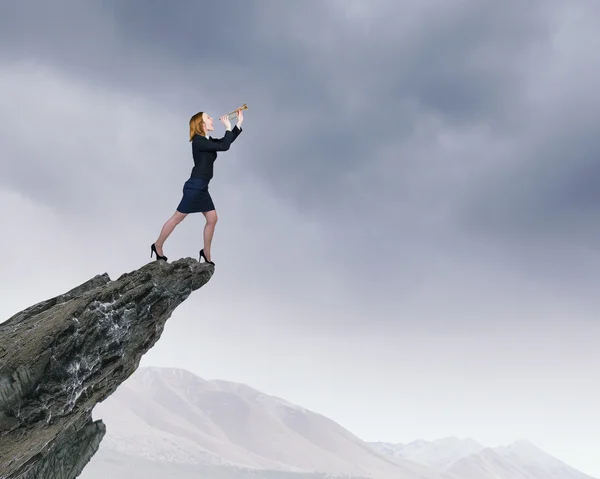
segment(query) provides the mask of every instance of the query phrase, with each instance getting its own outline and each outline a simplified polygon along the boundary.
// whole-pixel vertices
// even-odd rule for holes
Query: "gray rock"
[[[0,325],[0,479],[68,479],[77,477],[97,450],[105,432],[105,427],[101,420],[92,421],[92,409],[116,390],[137,368],[141,358],[160,338],[166,321],[177,306],[211,279],[215,267],[191,258],[185,258],[169,263],[154,261],[111,282],[107,274],[99,275],[66,293],[25,309]]]

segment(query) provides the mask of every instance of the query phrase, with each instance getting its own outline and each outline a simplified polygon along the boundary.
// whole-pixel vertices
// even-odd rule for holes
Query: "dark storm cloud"
[[[516,123],[520,127],[510,139],[511,148],[477,178],[465,197],[458,224],[470,231],[484,234],[486,241],[530,244],[540,251],[558,253],[561,248],[576,250],[582,247],[600,251],[600,228],[596,219],[600,208],[598,181],[600,177],[600,145],[598,141],[597,126],[600,121],[600,99],[596,93],[597,85],[600,80],[600,60],[594,55],[590,55],[591,47],[598,38],[600,4],[575,2],[565,9],[560,27],[556,28],[552,41],[530,59],[529,78],[518,103],[512,108]]]
[[[265,171],[285,171],[287,167],[302,163],[304,176],[298,178],[300,185],[305,177],[314,179],[323,173],[321,164],[311,163],[312,155],[302,156],[289,141],[289,135],[304,136],[317,117],[323,117],[322,110],[334,111],[319,83],[323,80],[306,67],[307,54],[288,40],[287,24],[295,9],[281,8],[280,2],[253,4],[242,2],[232,5],[180,2],[176,8],[162,2],[94,2],[83,5],[68,1],[50,6],[43,3],[23,2],[9,6],[0,26],[3,38],[11,47],[2,53],[6,63],[32,60],[39,65],[49,65],[98,87],[104,87],[161,102],[182,115],[184,124],[191,113],[207,108],[214,117],[221,112],[211,110],[208,104],[231,108],[242,101],[247,101],[256,118],[255,131],[263,131],[255,143],[258,152],[254,170],[259,178]],[[294,191],[292,178],[288,176],[274,185],[283,185],[282,192]],[[289,125],[293,118],[306,118],[305,122]]]
[[[425,284],[433,264],[446,258],[491,270],[531,233],[553,230],[558,235],[571,230],[583,211],[593,211],[597,201],[590,175],[594,173],[593,113],[583,117],[582,110],[557,101],[567,92],[580,103],[593,93],[592,83],[575,74],[548,83],[547,76],[589,65],[593,34],[582,44],[577,29],[562,16],[570,10],[559,2],[485,2],[374,2],[367,8],[359,2],[150,2],[21,2],[5,5],[0,20],[0,42],[11,46],[0,53],[6,65],[28,58],[56,68],[91,85],[157,102],[185,124],[190,114],[205,108],[214,116],[245,101],[249,104],[243,154],[253,162],[240,164],[243,174],[266,188],[312,222],[322,224],[323,251],[341,274],[351,279],[361,274],[371,278],[369,287],[387,295],[395,285],[407,292],[411,282]],[[581,54],[572,61],[552,62],[557,36],[565,33]],[[25,191],[32,180],[24,168],[7,165],[5,178]],[[499,256],[475,246],[489,235],[502,244]],[[126,196],[127,177],[121,177],[112,194]],[[594,27],[597,16],[575,20]],[[544,86],[543,96],[533,100],[539,84]],[[365,260],[358,274],[355,259]],[[115,138],[109,135],[102,139],[109,145]],[[35,169],[36,156],[28,164]]]
[[[430,111],[454,123],[484,121],[499,122],[519,86],[521,59],[531,41],[547,35],[545,13],[538,3],[523,12],[515,2],[498,5],[467,2],[450,8],[441,1],[404,35],[396,27],[408,10],[425,11],[424,7],[389,5],[373,15],[369,28],[353,28],[344,22],[344,9],[326,2],[308,2],[296,7],[280,2],[249,2],[217,3],[179,2],[176,8],[163,2],[101,2],[81,4],[64,1],[61,6],[26,1],[10,7],[2,26],[13,53],[32,56],[46,62],[56,62],[68,71],[88,77],[92,82],[108,82],[116,87],[142,91],[154,98],[171,100],[189,114],[190,95],[196,85],[221,98],[227,95],[247,98],[252,109],[264,115],[257,125],[264,133],[254,146],[263,150],[254,169],[275,191],[307,209],[343,209],[355,197],[344,180],[346,174],[367,164],[377,169],[377,149],[385,145],[398,145],[413,134],[413,124],[420,114]],[[355,101],[357,109],[345,106]],[[202,105],[200,94],[193,99]],[[294,123],[288,129],[281,123]]]
[[[570,131],[566,124],[565,131],[548,136],[546,145],[536,145],[529,156],[522,156],[520,164],[498,169],[495,175],[486,174],[468,197],[465,208],[468,213],[466,225],[488,233],[490,240],[509,237],[515,240],[549,243],[564,243],[593,245],[600,250],[598,238],[600,228],[596,219],[600,210],[600,191],[598,187],[600,147],[597,140],[596,122],[584,126],[578,131]]]

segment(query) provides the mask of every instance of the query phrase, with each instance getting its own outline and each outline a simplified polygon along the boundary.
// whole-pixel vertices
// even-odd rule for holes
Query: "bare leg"
[[[204,253],[207,261],[211,261],[211,254],[210,250],[216,224],[218,219],[217,215],[216,210],[211,210],[203,213],[206,219],[206,223],[204,229]]]
[[[187,215],[186,213],[182,213],[176,210],[173,215],[163,226],[159,237],[155,243],[156,249],[159,255],[163,256],[163,252],[162,248],[164,243],[168,237],[174,229]]]

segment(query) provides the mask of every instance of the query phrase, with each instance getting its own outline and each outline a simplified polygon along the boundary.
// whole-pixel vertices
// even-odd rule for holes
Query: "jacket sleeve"
[[[232,142],[236,139],[239,134],[241,133],[242,129],[235,125],[232,130],[233,136]]]
[[[213,152],[222,151],[227,151],[232,143],[242,131],[236,125],[232,130],[226,131],[224,137],[210,140],[202,136],[199,136],[194,139],[194,147],[199,151]]]

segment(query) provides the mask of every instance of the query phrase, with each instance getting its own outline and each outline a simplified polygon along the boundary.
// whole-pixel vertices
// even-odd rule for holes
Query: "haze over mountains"
[[[415,441],[408,444],[393,444],[381,442],[370,443],[376,450],[392,458],[402,458],[430,466],[439,471],[450,472],[464,479],[592,479],[594,478],[577,470],[541,450],[526,440],[518,440],[509,445],[492,448],[483,445],[471,439],[462,439],[454,437],[449,437],[434,441]]]
[[[180,466],[208,468],[221,467],[238,476],[240,469],[267,470],[285,472],[290,477],[289,473],[309,473],[316,472],[357,477],[374,477],[404,479],[455,479],[450,475],[437,473],[426,466],[404,460],[393,460],[375,452],[370,446],[331,420],[281,399],[269,396],[242,384],[223,381],[206,381],[184,370],[165,368],[140,368],[109,398],[94,409],[94,418],[103,418],[107,427],[107,433],[98,452],[84,471],[83,478],[95,478],[101,475],[91,475],[96,466],[105,474],[115,477],[114,473],[107,470],[108,459],[101,465],[102,452],[111,452],[110,461],[119,461],[114,454],[132,456],[138,459],[155,459]]]
[[[474,441],[451,438],[435,442],[418,441],[407,445],[365,442],[330,419],[284,400],[268,395],[242,384],[218,380],[206,381],[182,369],[148,367],[140,368],[109,398],[94,409],[94,419],[102,418],[107,425],[107,433],[98,451],[79,477],[86,479],[143,477],[148,479],[168,477],[187,478],[196,477],[228,479],[266,477],[274,479],[319,478],[329,475],[357,478],[392,479],[591,479],[528,444],[516,444],[503,449],[488,449]]]
[[[404,458],[416,462],[428,465],[438,469],[444,469],[459,460],[482,451],[486,447],[475,441],[470,439],[461,439],[453,437],[449,437],[433,441],[417,440],[407,444],[396,444],[381,442],[375,442],[369,443],[378,451],[387,456],[395,458]]]

